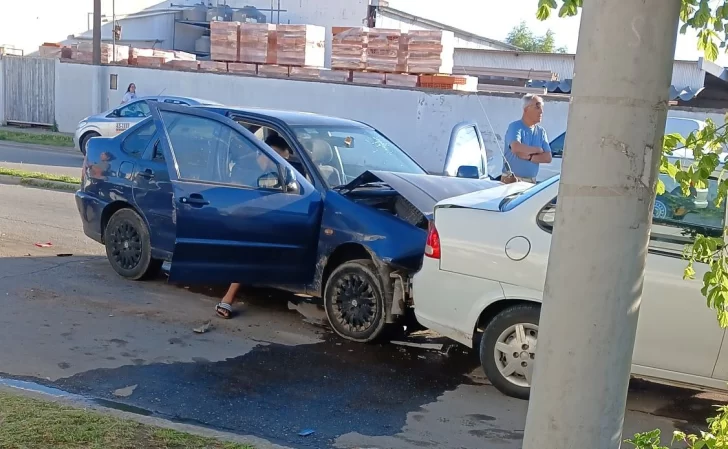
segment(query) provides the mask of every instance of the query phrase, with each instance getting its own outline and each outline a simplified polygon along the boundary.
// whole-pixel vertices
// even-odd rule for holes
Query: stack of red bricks
[[[230,73],[243,74],[255,74],[276,77],[288,77],[292,68],[305,69],[310,73],[323,67],[325,58],[325,28],[312,25],[284,25],[230,22],[211,22],[211,58],[210,67],[216,71],[222,71],[222,65],[211,64],[215,62],[226,63],[226,71]]]

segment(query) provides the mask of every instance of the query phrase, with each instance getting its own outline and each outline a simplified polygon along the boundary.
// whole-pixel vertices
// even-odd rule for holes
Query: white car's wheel
[[[500,391],[506,395],[522,399],[529,399],[537,342],[540,307],[535,304],[514,306],[500,312],[485,328],[480,347],[480,359],[485,373],[493,385]]]

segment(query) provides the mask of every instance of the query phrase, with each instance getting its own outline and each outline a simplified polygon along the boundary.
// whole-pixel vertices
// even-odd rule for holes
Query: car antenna
[[[157,95],[160,96],[161,96],[164,91],[166,91],[166,87]]]

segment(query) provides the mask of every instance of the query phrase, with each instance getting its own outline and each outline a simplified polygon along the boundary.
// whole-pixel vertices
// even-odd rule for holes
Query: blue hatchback
[[[171,261],[169,281],[190,284],[223,284],[232,283],[272,286],[322,299],[333,330],[347,339],[364,342],[380,337],[388,324],[394,324],[412,302],[409,294],[410,276],[420,268],[429,220],[436,201],[493,186],[494,181],[429,175],[415,161],[377,130],[360,122],[304,113],[233,108],[215,106],[193,107],[149,103],[152,116],[114,138],[91,138],[84,164],[82,184],[75,197],[86,235],[105,245],[109,263],[118,274],[134,281],[155,276],[164,261]],[[287,161],[263,142],[272,134],[281,137],[291,149]]]

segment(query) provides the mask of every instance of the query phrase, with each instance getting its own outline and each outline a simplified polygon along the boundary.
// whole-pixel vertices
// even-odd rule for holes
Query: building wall
[[[404,19],[394,16],[390,16],[385,12],[377,13],[376,26],[382,28],[399,29],[403,31],[416,30],[433,30],[437,28],[429,26]],[[464,38],[456,35],[455,40],[455,48],[492,49],[498,50],[495,46]]]
[[[521,103],[517,96],[467,94],[304,81],[183,72],[126,67],[92,66],[59,62],[56,68],[56,118],[60,131],[73,132],[79,121],[85,117],[111,108],[119,104],[123,95],[123,87],[132,82],[136,83],[139,95],[157,95],[161,93],[203,98],[231,105],[305,111],[364,121],[378,128],[430,170],[441,170],[452,129],[459,122],[473,120],[478,122],[490,151],[498,155],[502,146],[502,136],[510,122],[521,117]],[[565,98],[555,99],[547,97],[543,125],[550,136],[555,137],[565,130],[569,104]],[[702,111],[676,111],[672,114],[704,120],[708,115],[718,123],[724,123],[722,113],[708,114]],[[118,74],[119,90],[109,91],[109,76],[113,73]]]
[[[6,120],[5,117],[5,108],[4,101],[5,103],[4,94],[5,85],[4,76],[4,72],[3,59],[0,55],[0,125],[4,124]]]
[[[466,49],[456,49],[454,57],[456,66],[503,68],[531,70],[549,70],[558,75],[559,79],[574,78],[574,68],[575,54],[559,54],[480,50]],[[697,61],[675,61],[674,66],[672,84],[681,87],[689,87],[696,89],[703,87],[705,72],[699,69]]]

